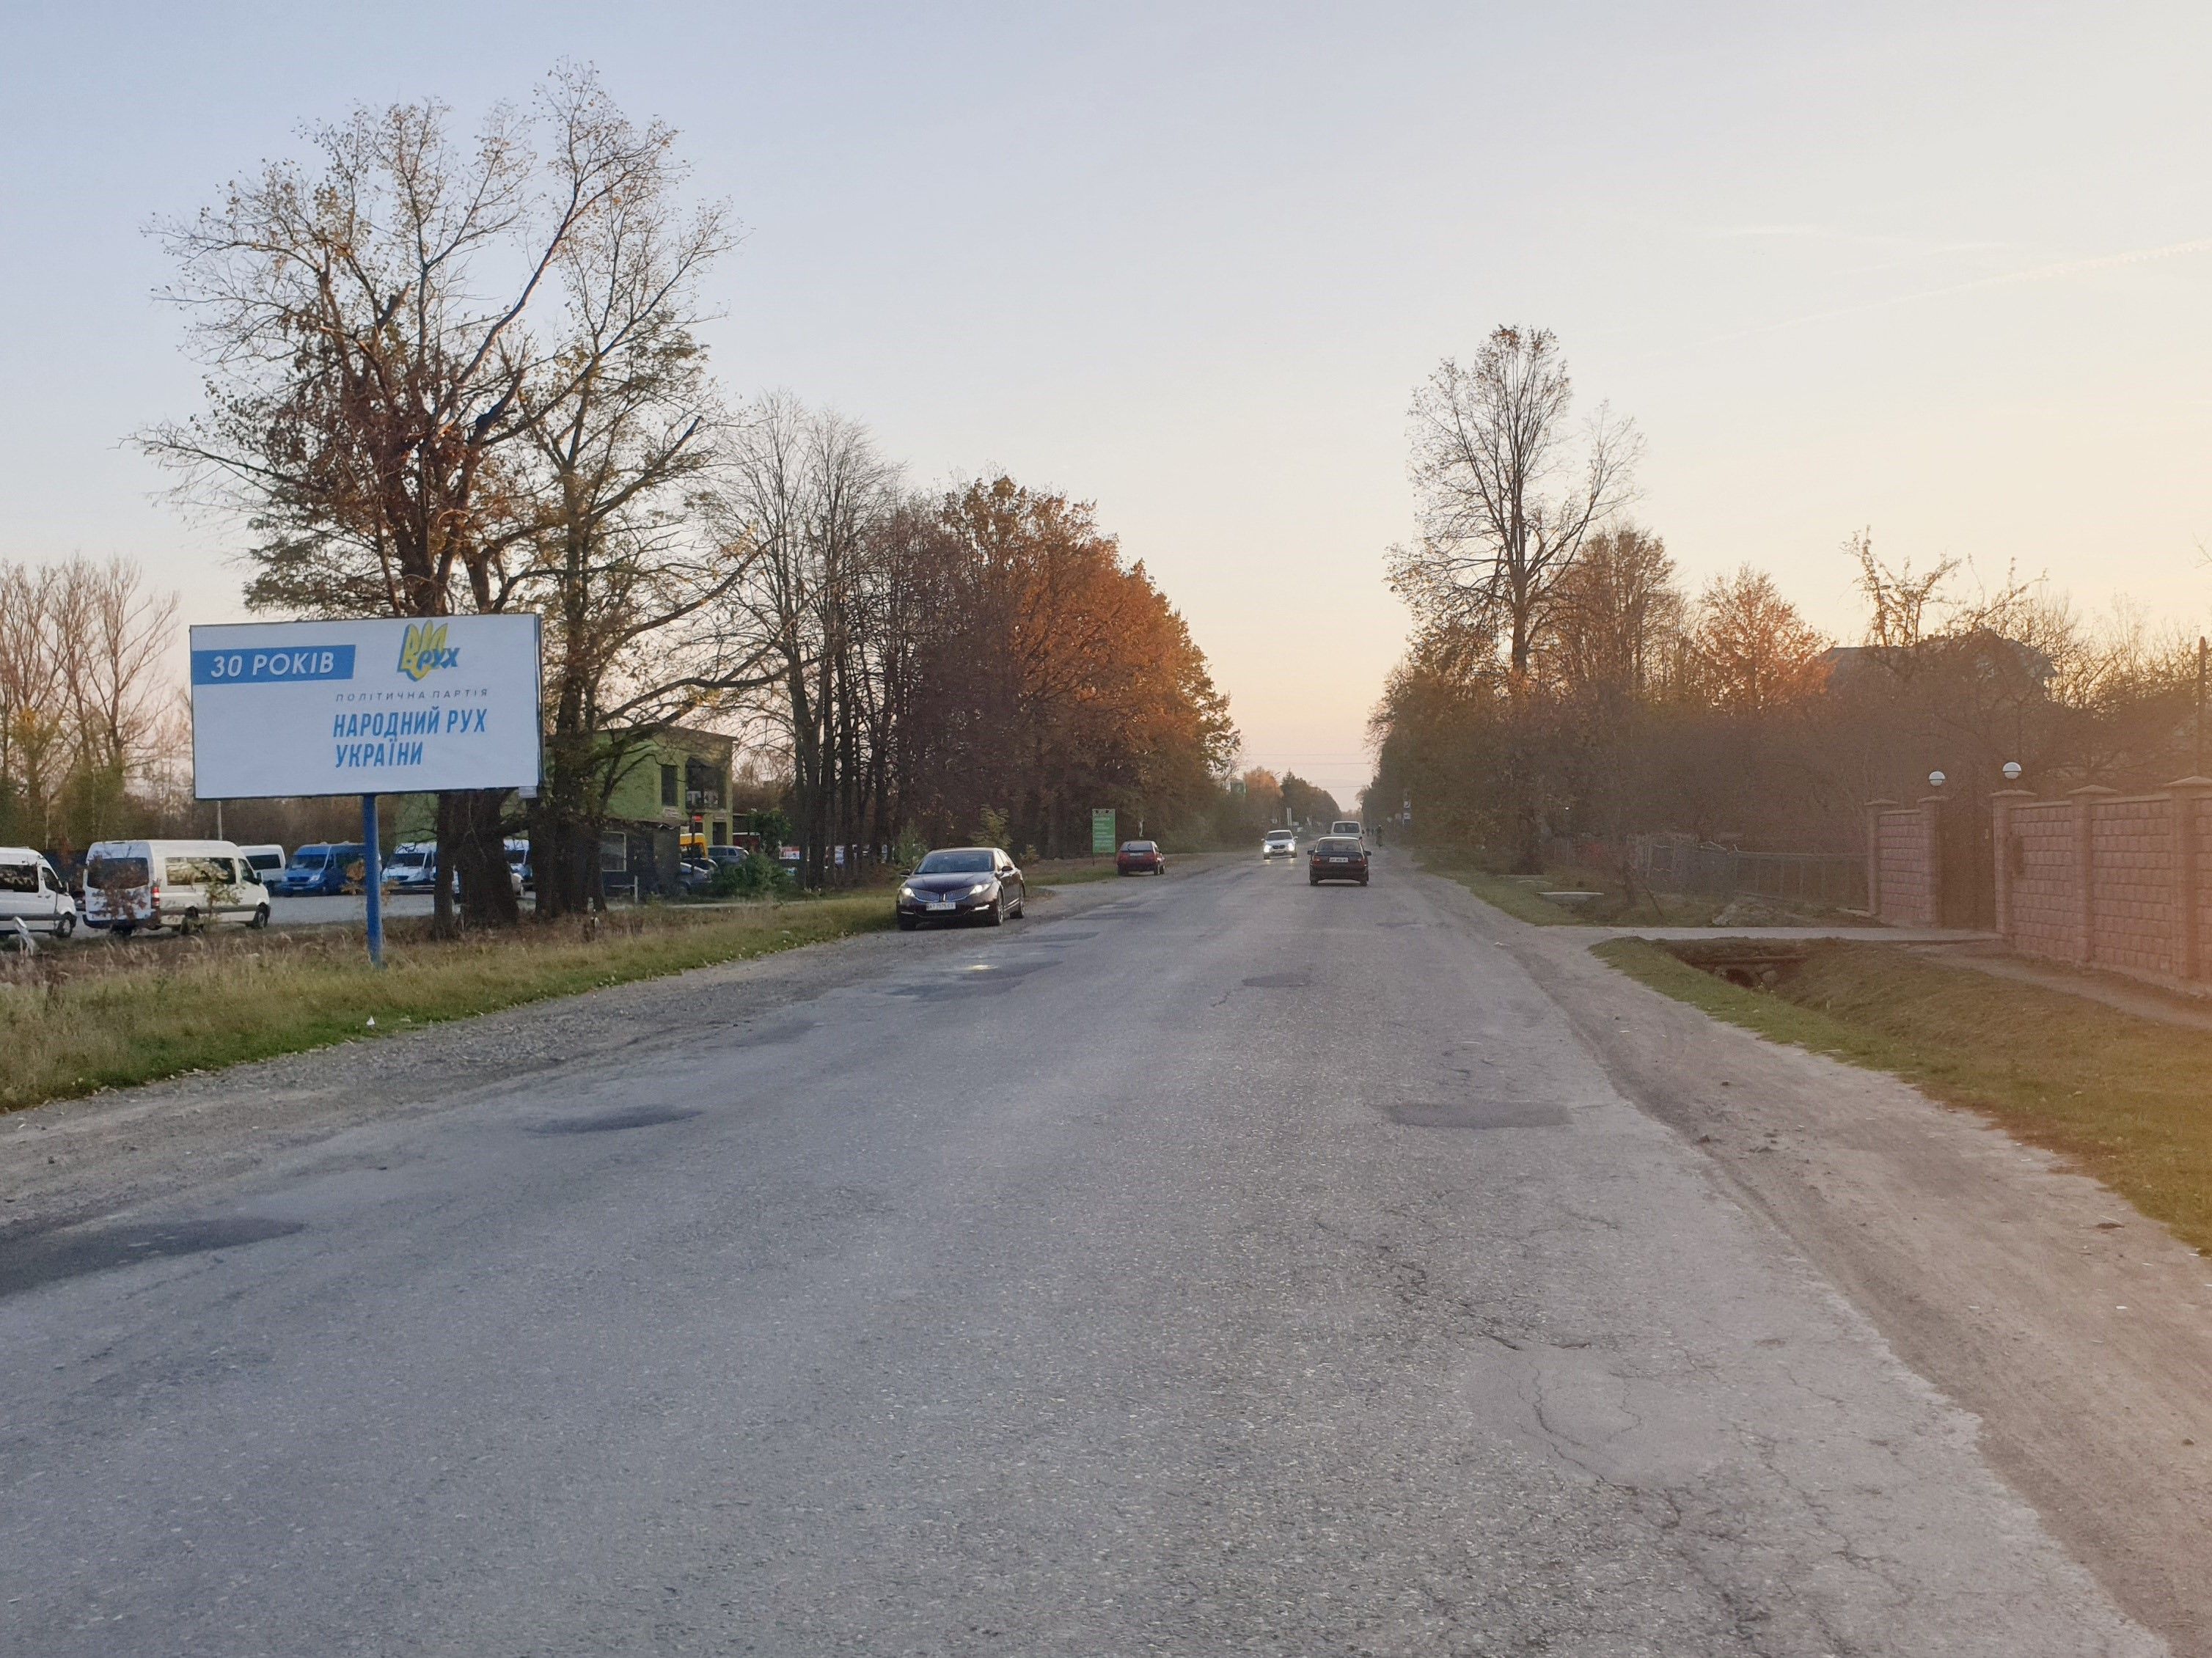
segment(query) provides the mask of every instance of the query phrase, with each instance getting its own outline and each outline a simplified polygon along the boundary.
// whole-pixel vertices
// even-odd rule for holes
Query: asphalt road
[[[10,1654],[897,1655],[2138,1655],[2166,1650],[2122,1614],[1979,1456],[1974,1421],[1918,1377],[1686,1139],[1622,1099],[1559,1007],[1515,961],[1387,858],[1372,889],[1309,888],[1297,866],[1247,864],[1167,882],[1127,882],[1002,930],[876,940],[842,981],[760,1017],[733,991],[721,1020],[518,1075],[143,1212],[30,1238],[0,1262],[0,1649]]]

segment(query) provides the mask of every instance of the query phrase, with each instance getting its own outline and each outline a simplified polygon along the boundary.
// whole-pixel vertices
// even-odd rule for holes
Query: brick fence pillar
[[[2212,779],[2192,775],[2169,783],[2165,788],[2172,799],[2173,840],[2176,852],[2175,938],[2172,957],[2178,975],[2187,981],[2207,977],[2199,920],[2200,801],[2212,795]]]
[[[1897,808],[1898,803],[1891,799],[1879,799],[1868,803],[1865,808],[1866,830],[1866,874],[1867,903],[1869,913],[1878,923],[1882,918],[1881,862],[1881,818],[1884,812]]]
[[[2014,802],[2034,799],[2033,792],[2022,789],[2006,789],[1995,792],[1991,797],[1992,831],[1991,848],[1994,868],[1994,926],[1999,936],[2009,944],[2013,937],[2012,915],[2013,847],[2010,819]]]
[[[1943,865],[1945,796],[1928,794],[1917,802],[1923,843],[1925,862],[1927,920],[1925,924],[1934,928],[1943,926],[1946,880]]]
[[[2095,956],[2094,930],[2095,920],[2094,829],[2094,806],[2101,800],[2114,796],[2116,790],[2090,784],[2068,792],[2075,805],[2076,905],[2076,924],[2079,932],[2076,958],[2083,965],[2093,963]]]

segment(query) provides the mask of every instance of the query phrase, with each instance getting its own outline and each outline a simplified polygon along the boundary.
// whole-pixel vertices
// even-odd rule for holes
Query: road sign
[[[1094,809],[1092,815],[1092,850],[1094,853],[1111,853],[1116,849],[1115,831],[1115,811],[1112,809]]]
[[[381,793],[471,788],[536,787],[540,780],[539,618],[535,614],[200,626],[189,629],[195,798],[206,799]]]

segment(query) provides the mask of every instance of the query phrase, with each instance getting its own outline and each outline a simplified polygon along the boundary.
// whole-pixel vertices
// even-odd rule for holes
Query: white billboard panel
[[[526,614],[195,626],[189,629],[196,798],[206,799],[402,793],[470,788],[536,787],[540,779],[540,618]]]

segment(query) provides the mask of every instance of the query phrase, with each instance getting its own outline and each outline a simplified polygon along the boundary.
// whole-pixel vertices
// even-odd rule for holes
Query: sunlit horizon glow
[[[143,225],[198,207],[265,157],[302,154],[297,129],[366,102],[437,96],[468,126],[496,99],[522,100],[557,58],[592,61],[628,111],[677,126],[700,194],[726,197],[750,234],[715,276],[717,371],[733,398],[782,386],[865,421],[921,485],[995,470],[1087,500],[1188,618],[1245,736],[1244,763],[1299,772],[1351,801],[1367,774],[1364,725],[1407,628],[1382,579],[1384,549],[1412,532],[1404,413],[1416,383],[1505,320],[1553,328],[1585,399],[1634,418],[1649,442],[1636,518],[1664,537],[1691,586],[1749,562],[1769,570],[1818,626],[1849,637],[1859,623],[1842,542],[1867,525],[1884,554],[2047,575],[2089,611],[2129,598],[2155,623],[2195,629],[2212,610],[2212,501],[2203,459],[2212,434],[2212,238],[2194,173],[2212,122],[2199,92],[2212,15],[2181,4],[2027,10],[1894,5],[1832,12],[1735,5],[1334,9],[1245,5],[886,9],[395,4],[365,38],[350,15],[252,6],[27,11],[11,18],[0,195],[14,256],[2,266],[1,558],[132,555],[202,623],[240,616],[236,527],[181,515],[128,434],[198,404],[179,316],[149,297],[167,272]]]

